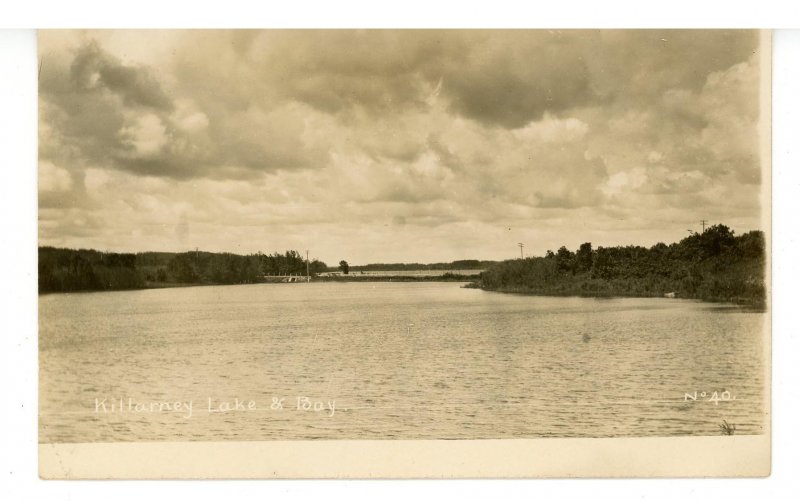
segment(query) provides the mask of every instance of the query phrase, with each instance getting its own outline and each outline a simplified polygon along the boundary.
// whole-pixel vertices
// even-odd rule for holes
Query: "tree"
[[[610,250],[599,246],[595,254],[591,274],[592,278],[610,278],[612,271],[612,266]]]
[[[176,254],[168,265],[168,270],[174,281],[181,283],[192,283],[197,281],[198,277],[191,258],[188,253]]]
[[[326,271],[328,267],[325,263],[314,258],[310,263],[309,268],[311,276],[315,276]]]
[[[582,244],[576,254],[576,268],[578,272],[583,272],[591,270],[592,266],[593,257],[592,244],[588,242]]]
[[[570,251],[563,245],[556,253],[556,261],[558,269],[562,271],[573,271],[574,254]]]
[[[347,262],[348,261],[343,260],[341,262],[340,260],[339,266],[342,271],[345,275],[349,274],[349,266]]]
[[[763,260],[765,253],[765,240],[764,233],[760,231],[751,231],[738,237],[736,247],[742,256],[748,258],[755,258]]]
[[[709,227],[700,237],[700,246],[702,250],[702,258],[717,256],[723,253],[735,244],[735,238],[733,232],[730,228],[721,224]]]

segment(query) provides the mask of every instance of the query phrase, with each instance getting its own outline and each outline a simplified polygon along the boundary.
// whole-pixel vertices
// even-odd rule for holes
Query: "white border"
[[[40,444],[40,473],[43,478],[60,479],[165,479],[228,478],[238,479],[291,478],[544,478],[760,477],[768,476],[770,469],[770,435],[744,436],[505,439],[469,440],[358,440],[215,442],[156,442]]]
[[[166,2],[162,0],[140,0],[124,3],[101,0],[42,1],[30,0],[25,7],[6,12],[0,26],[14,28],[176,28],[187,27],[246,28],[306,27],[313,28],[402,28],[406,27],[429,28],[481,27],[514,28],[721,28],[725,27],[792,28],[797,26],[800,13],[792,2],[729,0],[672,0],[668,2],[644,2],[640,0],[562,0],[558,1],[472,0],[449,1],[407,0],[400,2],[365,0],[297,0],[290,2],[260,2],[249,0],[196,0],[189,2]]]

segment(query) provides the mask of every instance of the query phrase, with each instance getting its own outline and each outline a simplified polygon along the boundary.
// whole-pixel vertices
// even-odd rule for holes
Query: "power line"
[[[707,220],[703,219],[702,221],[701,219],[702,229],[703,234],[705,231],[705,226],[707,222]]]
[[[523,243],[519,243],[517,244],[520,248],[520,253],[521,259],[524,259],[523,251],[524,245]]]

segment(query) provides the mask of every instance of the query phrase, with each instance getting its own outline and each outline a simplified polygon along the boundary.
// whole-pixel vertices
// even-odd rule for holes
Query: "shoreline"
[[[178,288],[217,286],[235,286],[269,284],[290,284],[344,282],[419,282],[464,283],[461,288],[481,290],[487,292],[528,296],[549,297],[573,297],[602,299],[635,298],[671,299],[658,294],[626,294],[603,292],[551,291],[545,292],[521,288],[515,288],[493,289],[484,287],[477,281],[477,276],[463,275],[450,275],[444,280],[441,275],[423,277],[407,276],[388,276],[312,277],[311,282],[302,281],[290,282],[276,282],[264,281],[232,284],[218,283],[150,283],[143,287],[133,288],[38,292],[38,296],[59,294],[115,292]],[[679,296],[675,299],[730,305],[762,312],[768,311],[767,305],[763,303],[754,303],[742,298],[707,298]]]
[[[490,292],[506,294],[514,294],[528,296],[555,297],[573,297],[607,299],[620,298],[642,298],[665,299],[673,299],[688,300],[709,303],[726,304],[765,312],[768,311],[766,302],[754,302],[744,298],[702,297],[676,296],[672,298],[667,297],[662,294],[629,294],[598,291],[592,292],[580,291],[549,291],[545,292],[522,288],[501,288],[495,289],[483,287],[479,283],[471,282],[463,287],[472,288]]]
[[[65,291],[38,291],[38,296],[61,294],[114,292],[196,287],[217,286],[234,286],[268,284],[296,284],[328,282],[459,282],[474,283],[478,276],[472,275],[458,275],[452,274],[443,279],[444,275],[418,276],[360,276],[354,275],[347,277],[314,277],[308,282],[302,276],[300,280],[292,282],[272,281],[268,280],[242,283],[184,283],[150,282],[141,287],[102,289],[88,289]]]

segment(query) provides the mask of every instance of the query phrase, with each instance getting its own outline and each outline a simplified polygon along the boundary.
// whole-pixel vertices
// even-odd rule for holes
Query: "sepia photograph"
[[[696,475],[768,476],[770,467],[771,33],[757,30],[656,30],[274,29],[270,30],[43,30],[38,32],[38,438],[42,478],[289,477],[628,476],[691,475],[696,470],[631,464],[642,450],[688,464],[700,453],[717,454]],[[318,464],[296,451],[322,451]],[[234,465],[208,474],[214,461]],[[128,456],[131,470],[112,472]]]

